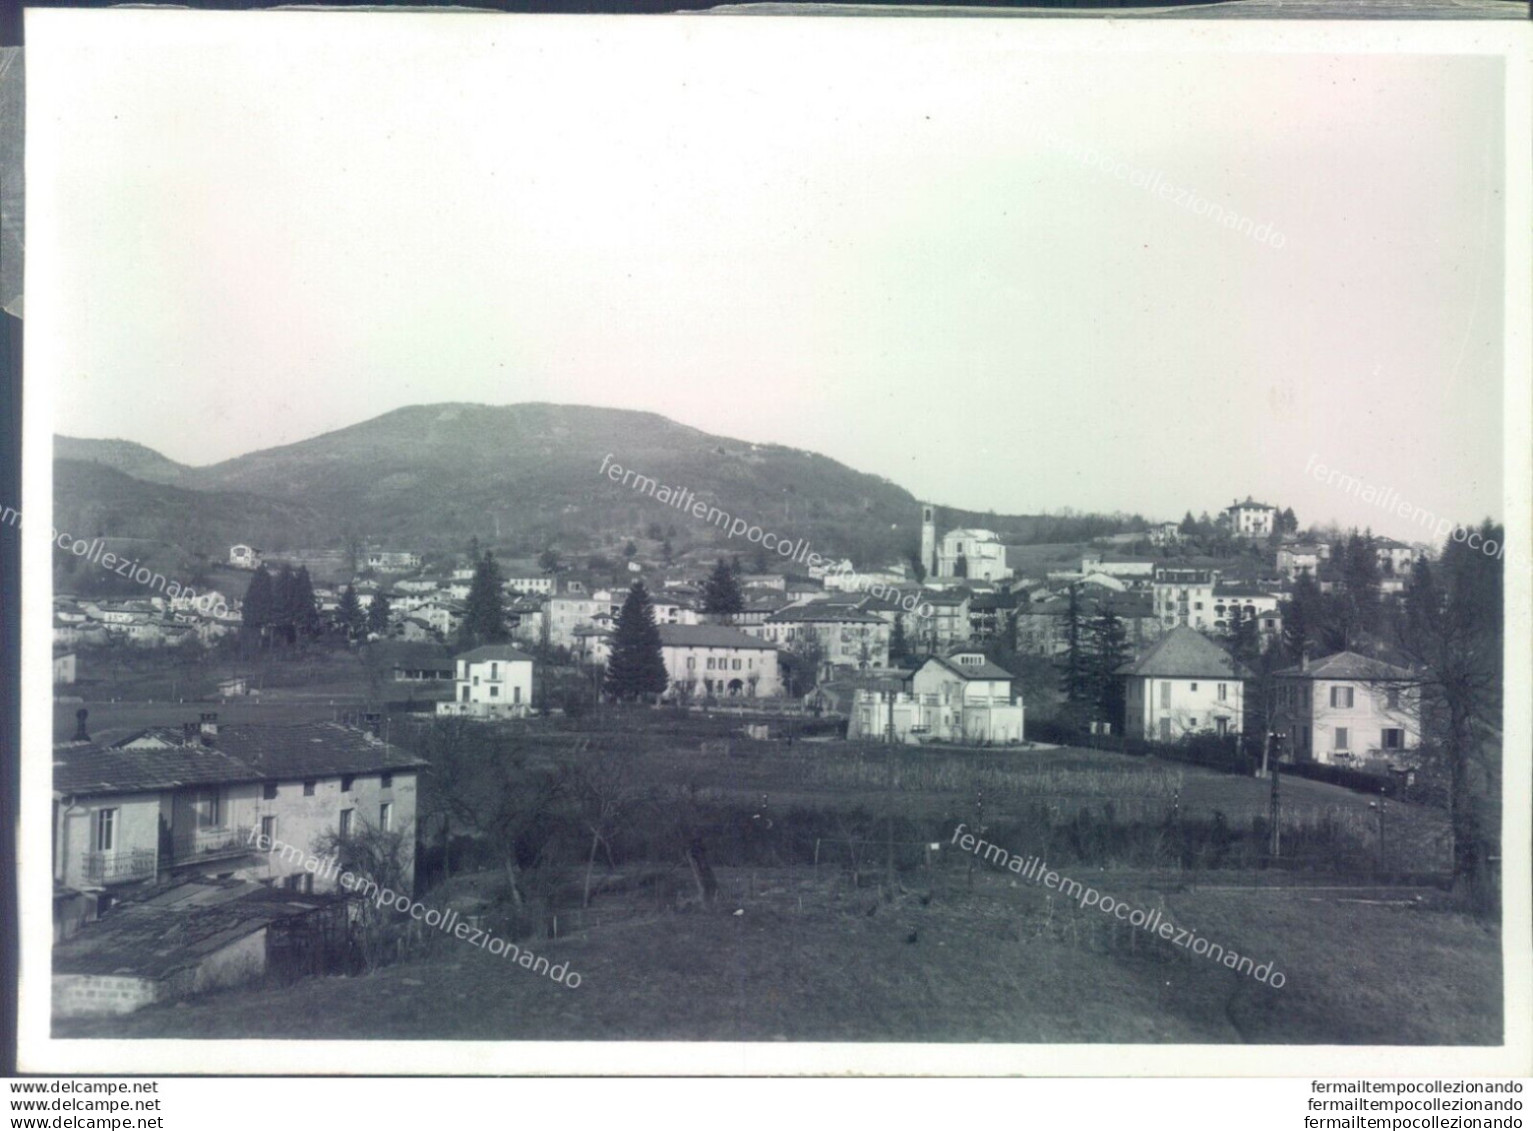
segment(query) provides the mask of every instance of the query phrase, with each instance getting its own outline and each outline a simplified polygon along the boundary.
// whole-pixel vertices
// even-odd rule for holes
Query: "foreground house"
[[[1136,661],[1118,669],[1127,678],[1125,732],[1128,737],[1171,742],[1194,733],[1239,734],[1243,728],[1243,680],[1252,674],[1220,646],[1192,628],[1177,625]]]
[[[199,876],[242,879],[298,891],[327,890],[334,882],[307,865],[327,834],[343,836],[370,827],[413,837],[420,759],[360,729],[335,723],[220,725],[210,712],[197,724],[146,729],[107,746],[87,742],[56,745],[54,752],[54,879],[61,887],[93,896],[99,912],[130,889]],[[285,855],[261,850],[258,838],[263,835],[293,848]]]
[[[1013,691],[1013,674],[993,663],[978,651],[959,651],[947,657],[930,657],[901,683],[858,689],[854,695],[847,737],[875,741],[890,740],[901,742],[939,741],[972,744],[1007,744],[1023,742],[1024,706],[1021,697]]]
[[[725,697],[774,697],[781,694],[777,648],[769,642],[731,627],[720,625],[665,625],[658,627],[667,675],[672,688],[691,694]]]
[[[1273,731],[1281,736],[1281,749],[1286,760],[1346,765],[1361,762],[1386,762],[1400,757],[1419,746],[1421,730],[1419,679],[1411,671],[1351,652],[1341,652],[1274,673],[1271,713]]]
[[[455,685],[453,701],[438,703],[437,714],[489,718],[524,717],[529,713],[533,694],[534,657],[510,645],[497,644],[483,646],[455,656]]]

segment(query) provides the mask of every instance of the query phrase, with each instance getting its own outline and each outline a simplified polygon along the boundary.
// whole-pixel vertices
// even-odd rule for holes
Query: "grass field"
[[[526,946],[582,975],[579,988],[566,988],[462,941],[439,936],[425,956],[365,976],[312,979],[289,987],[229,992],[116,1018],[57,1021],[57,1037],[814,1041],[1489,1044],[1501,1039],[1498,935],[1422,893],[1177,886],[1154,877],[1117,874],[1073,877],[1147,910],[1155,908],[1196,934],[1283,971],[1287,981],[1277,989],[980,864],[970,890],[963,866],[907,877],[903,894],[885,899],[876,886],[852,887],[848,876],[809,869],[720,870],[720,902],[671,912],[640,891],[601,897],[589,915],[567,920],[558,939],[527,940]]]
[[[376,973],[233,991],[117,1018],[60,1020],[56,1036],[175,1037],[965,1041],[998,1042],[1496,1043],[1501,1033],[1499,936],[1429,885],[1372,886],[1379,813],[1366,795],[1301,778],[1283,781],[1285,845],[1309,846],[1298,871],[1246,867],[1264,848],[1269,782],[1195,766],[1092,750],[888,750],[839,741],[758,742],[732,737],[741,720],[642,710],[508,726],[502,737],[537,765],[574,764],[612,752],[631,760],[645,789],[691,788],[721,887],[713,907],[696,902],[689,870],[657,840],[617,838],[616,869],[601,865],[593,907],[578,908],[585,839],[555,840],[543,859],[524,945],[582,974],[573,991],[445,935]],[[1282,987],[1265,985],[1032,884],[968,859],[948,840],[960,820],[975,828],[978,788],[991,841],[1019,855],[1043,851],[1058,872],[1285,973]],[[1445,862],[1446,818],[1434,809],[1390,801],[1385,818],[1392,867],[1428,873]],[[427,906],[500,895],[498,872],[462,875],[421,895]],[[330,716],[328,704],[295,696],[285,703],[219,708],[230,721]],[[115,704],[99,720],[116,726],[180,720],[186,708]],[[882,839],[898,829],[898,883],[886,885]],[[1182,826],[1196,831],[1195,852],[1161,843]],[[396,718],[391,737],[409,746],[420,735]],[[858,857],[835,836],[868,836]],[[1224,829],[1233,848],[1211,853]]]

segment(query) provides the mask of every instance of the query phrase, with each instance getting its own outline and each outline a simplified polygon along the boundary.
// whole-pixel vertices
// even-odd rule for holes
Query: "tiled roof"
[[[786,608],[770,615],[766,619],[767,623],[793,623],[816,622],[855,623],[880,624],[885,623],[880,618],[853,608],[817,604]]]
[[[1298,665],[1280,670],[1276,675],[1317,679],[1340,680],[1394,680],[1415,679],[1414,674],[1409,670],[1349,651],[1345,651],[1311,661],[1308,666]]]
[[[1190,627],[1178,625],[1160,639],[1142,658],[1119,669],[1119,674],[1165,678],[1246,678],[1250,672],[1220,646]]]
[[[776,651],[775,646],[764,640],[724,625],[667,625],[658,625],[662,645],[681,647],[714,647],[765,650]]]
[[[188,967],[277,921],[339,905],[342,895],[305,894],[241,880],[195,879],[166,888],[156,888],[144,899],[131,898],[114,907],[111,915],[86,926],[80,933],[56,946],[52,956],[55,973],[112,975],[158,979]]]
[[[176,746],[158,749],[126,750],[93,744],[55,746],[54,752],[54,789],[62,794],[92,794],[153,791],[191,786],[260,781],[265,775],[219,750],[200,746]]]
[[[1013,673],[986,659],[979,665],[965,665],[957,663],[956,659],[932,656],[928,659],[927,663],[936,662],[965,680],[1011,680],[1015,678]]]
[[[205,746],[199,734],[188,740],[175,728],[155,728],[128,736],[112,746],[98,744],[63,744],[54,747],[54,787],[59,793],[76,794],[156,791],[190,786],[285,780],[419,768],[427,763],[403,749],[382,742],[365,731],[337,723],[321,722],[292,725],[252,724],[224,724]],[[173,745],[130,749],[122,744],[147,736]]]
[[[294,725],[246,724],[221,725],[215,740],[217,748],[254,767],[271,779],[290,780],[329,774],[355,774],[421,767],[428,763],[409,752],[381,741],[366,731],[336,723],[320,722]]]
[[[504,644],[486,644],[454,657],[457,661],[481,662],[495,660],[513,662],[534,662],[532,656],[510,645]]]

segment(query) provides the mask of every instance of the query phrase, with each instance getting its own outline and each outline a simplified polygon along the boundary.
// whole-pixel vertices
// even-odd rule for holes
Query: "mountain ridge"
[[[880,476],[861,472],[815,452],[715,435],[648,411],[537,402],[509,405],[444,402],[404,407],[316,436],[199,467],[180,464],[132,441],[55,437],[57,463],[92,463],[146,484],[221,497],[216,506],[248,508],[267,532],[233,538],[276,549],[275,542],[336,547],[352,540],[395,543],[426,551],[458,551],[472,539],[516,553],[530,553],[552,544],[571,555],[608,548],[657,525],[681,541],[721,542],[722,532],[601,474],[603,457],[787,538],[807,538],[824,552],[848,555],[861,562],[900,558],[918,544],[920,503],[909,491]],[[1024,541],[1041,519],[940,508],[941,527],[985,526]],[[88,503],[68,491],[110,488],[114,496],[113,519],[135,525],[127,484],[87,479],[76,469],[56,494],[62,511]],[[238,513],[216,521],[202,507],[187,505],[208,533],[240,527]],[[151,492],[143,502],[164,527],[165,497]],[[273,540],[271,524],[292,521],[293,534]],[[748,553],[750,545],[738,537],[725,544],[729,552]]]

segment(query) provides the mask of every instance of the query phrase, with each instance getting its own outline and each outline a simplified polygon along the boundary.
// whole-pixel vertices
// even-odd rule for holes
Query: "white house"
[[[772,644],[734,628],[720,625],[666,625],[659,626],[665,667],[673,690],[683,686],[695,695],[773,697],[782,693],[778,667],[778,649]]]
[[[503,585],[506,590],[524,594],[532,594],[551,595],[555,590],[555,581],[552,576],[542,575],[520,575],[506,578]]]
[[[453,701],[437,703],[438,715],[459,715],[479,718],[524,717],[529,713],[533,690],[533,657],[509,645],[496,644],[483,646],[455,656],[455,684]]]
[[[1281,633],[1282,622],[1279,607],[1283,594],[1268,592],[1255,586],[1221,582],[1214,587],[1212,609],[1214,617],[1212,628],[1219,633],[1232,632],[1238,620],[1251,620],[1256,622],[1258,635],[1265,643],[1269,643]]]
[[[942,741],[972,744],[1009,744],[1023,741],[1024,704],[1013,690],[1013,674],[989,661],[981,652],[958,652],[946,658],[931,657],[905,680],[901,689],[883,686],[859,689],[854,696],[847,737],[880,741],[891,735],[898,742]]]
[[[1380,571],[1387,577],[1399,577],[1409,574],[1418,555],[1410,545],[1388,538],[1381,538],[1374,541],[1374,549],[1378,560]]]
[[[1156,570],[1152,586],[1154,610],[1167,627],[1188,626],[1194,628],[1212,628],[1215,617],[1213,613],[1214,591],[1220,576],[1219,570],[1163,568]]]
[[[260,550],[241,543],[230,547],[228,557],[228,563],[231,567],[255,571],[261,564],[262,560]]]
[[[1152,527],[1148,537],[1153,546],[1171,546],[1180,542],[1180,524],[1176,522],[1162,522]]]
[[[1251,674],[1221,647],[1193,629],[1180,624],[1169,631],[1137,661],[1123,666],[1118,673],[1127,677],[1125,733],[1129,737],[1171,742],[1193,733],[1239,734],[1243,728],[1243,680]]]
[[[1296,579],[1301,572],[1308,571],[1313,577],[1318,573],[1320,563],[1326,556],[1321,546],[1312,543],[1296,542],[1282,545],[1276,553],[1276,566],[1279,573],[1290,580]]]
[[[1272,729],[1281,736],[1284,760],[1338,764],[1395,759],[1420,746],[1420,680],[1409,671],[1353,652],[1341,652],[1277,672],[1274,676],[1271,707]]]
[[[1228,507],[1224,509],[1223,514],[1229,524],[1231,531],[1237,535],[1255,539],[1269,536],[1274,528],[1277,509],[1269,504],[1254,502],[1249,495],[1245,501],[1236,500]]]
[[[366,552],[365,562],[367,566],[380,572],[406,572],[419,569],[421,565],[421,557],[415,552],[377,549]]]

